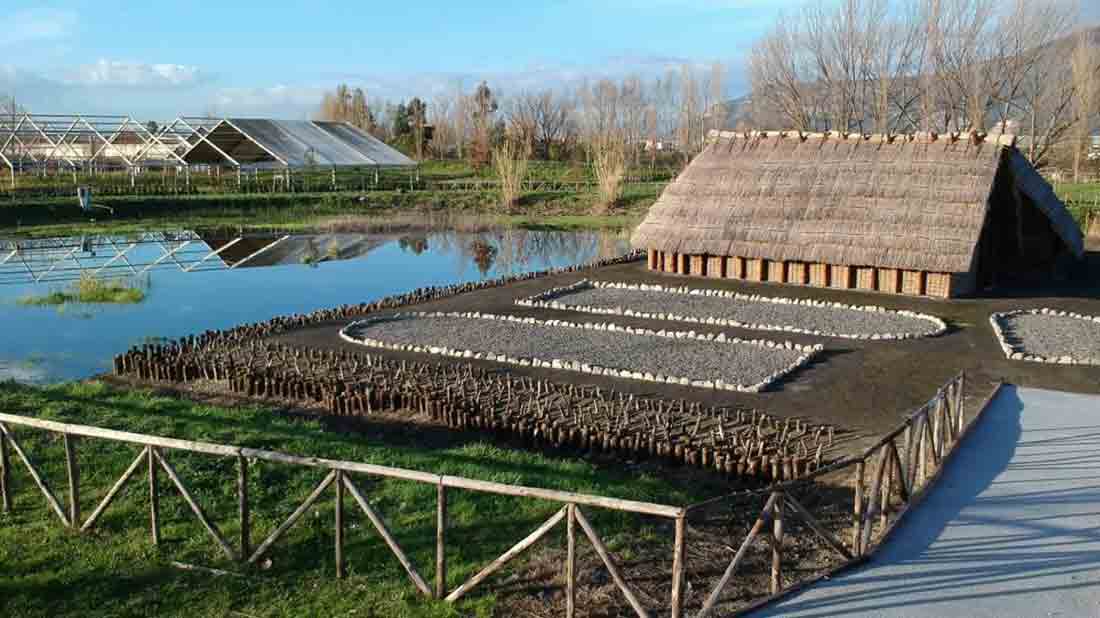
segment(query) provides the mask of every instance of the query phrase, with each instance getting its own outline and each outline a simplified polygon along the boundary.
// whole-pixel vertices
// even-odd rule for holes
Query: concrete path
[[[942,617],[1034,617],[1100,618],[1100,397],[1006,386],[997,397],[923,504],[915,509],[871,563],[821,583],[753,616],[937,618]]]

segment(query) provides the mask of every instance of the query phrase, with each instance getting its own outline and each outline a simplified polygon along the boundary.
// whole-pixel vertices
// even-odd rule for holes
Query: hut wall
[[[759,282],[765,281],[766,273],[764,262],[764,260],[752,258],[744,260],[745,264],[745,276],[744,278],[750,281]]]
[[[854,269],[846,265],[830,265],[830,286],[839,289],[851,289],[854,285]]]
[[[767,281],[787,283],[787,264],[783,261],[768,261],[767,277]]]
[[[689,257],[691,257],[687,254],[678,254],[678,262],[676,265],[676,272],[680,274],[689,274],[690,270]]]
[[[901,293],[901,271],[896,269],[880,268],[877,271],[877,276],[876,287],[877,291],[895,294]]]
[[[877,289],[877,269],[873,267],[860,267],[856,269],[856,287],[861,290],[866,290],[873,291]]]
[[[711,278],[723,278],[727,277],[727,258],[723,256],[708,256],[707,261],[707,276]]]
[[[810,264],[810,284],[819,287],[829,287],[830,281],[830,272],[828,264],[818,263]]]
[[[746,261],[744,258],[737,256],[727,258],[727,275],[729,278],[740,279],[746,279]]]
[[[801,285],[805,285],[809,283],[807,263],[794,261],[796,262],[787,262],[787,282],[792,284]]]
[[[949,298],[952,294],[952,275],[945,273],[926,273],[925,278],[925,295],[940,298]]]
[[[925,273],[921,271],[904,270],[902,274],[902,293],[908,295],[921,296],[925,294]]]
[[[648,249],[648,258],[647,265],[650,270],[660,270],[660,254],[657,250],[653,249]]]

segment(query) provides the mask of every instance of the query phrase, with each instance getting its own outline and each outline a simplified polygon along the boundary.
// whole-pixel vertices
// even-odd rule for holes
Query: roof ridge
[[[1015,134],[991,134],[973,131],[968,133],[956,132],[941,134],[933,132],[924,132],[880,134],[849,133],[832,131],[822,132],[805,132],[797,130],[771,130],[725,131],[713,129],[708,132],[708,139],[770,139],[774,138],[779,139],[798,138],[804,141],[811,139],[833,139],[855,141],[872,141],[893,143],[899,139],[909,142],[932,143],[943,140],[953,143],[966,139],[978,143],[986,142],[1007,147],[1015,147],[1017,138]]]

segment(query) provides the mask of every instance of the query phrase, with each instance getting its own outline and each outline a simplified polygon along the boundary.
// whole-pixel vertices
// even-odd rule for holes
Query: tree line
[[[747,62],[752,86],[750,122],[805,131],[830,131],[891,134],[915,132],[1002,132],[1020,135],[1022,148],[1033,163],[1043,164],[1058,144],[1070,145],[1075,169],[1079,169],[1088,137],[1096,125],[1100,60],[1100,31],[1078,30],[1079,12],[1073,4],[1048,0],[842,0],[839,5],[816,4],[777,20],[770,32],[756,43]]]
[[[642,165],[648,153],[651,163],[659,151],[669,151],[686,160],[703,146],[706,131],[726,126],[728,96],[725,90],[725,67],[720,62],[704,67],[685,65],[648,81],[636,75],[618,79],[583,80],[575,85],[551,87],[505,94],[484,81],[469,89],[458,83],[427,101],[415,97],[407,102],[371,101],[363,91],[343,85],[324,95],[316,118],[348,122],[418,157],[466,159],[478,167],[491,164],[492,150],[507,140],[518,142],[530,157],[543,160],[590,160],[594,143],[621,142],[629,164]]]

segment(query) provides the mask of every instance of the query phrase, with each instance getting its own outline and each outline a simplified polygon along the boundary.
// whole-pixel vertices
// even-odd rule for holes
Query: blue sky
[[[468,90],[482,78],[504,94],[593,77],[652,76],[687,62],[701,66],[718,60],[729,66],[728,91],[732,96],[744,91],[744,56],[751,44],[784,11],[795,10],[804,0],[558,0],[480,1],[468,0],[251,2],[241,0],[164,2],[74,1],[49,3],[7,0],[0,30],[0,95],[14,93],[20,102],[39,113],[100,112],[159,118],[205,113],[303,118],[315,108],[322,91],[341,81],[366,88],[373,99],[395,99],[418,95],[426,97],[464,82]]]

